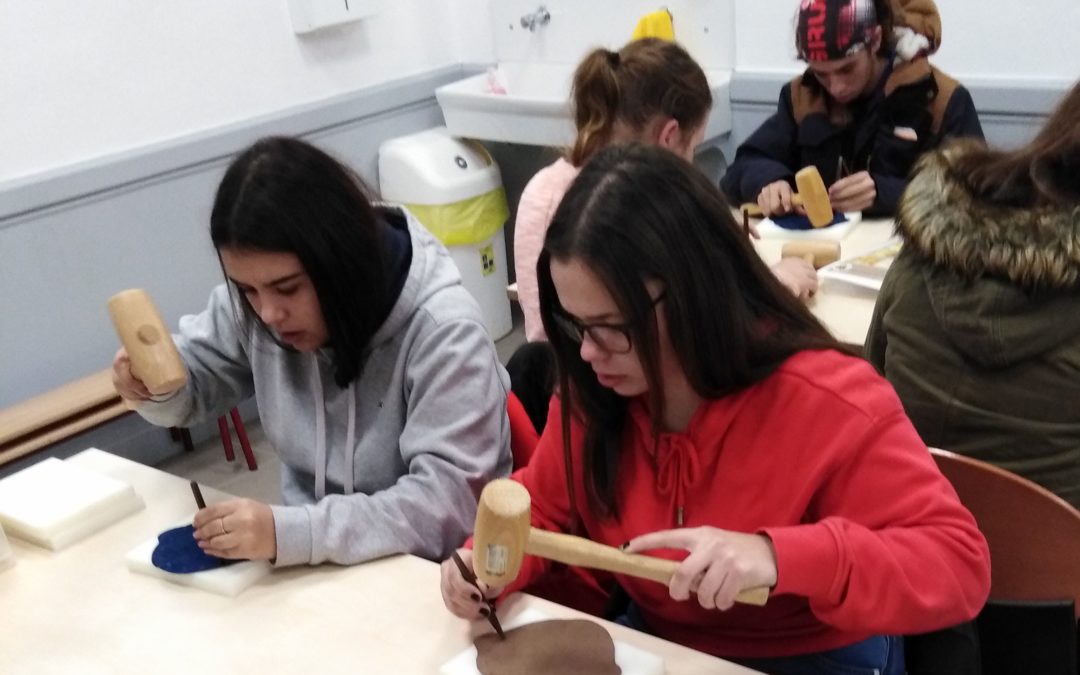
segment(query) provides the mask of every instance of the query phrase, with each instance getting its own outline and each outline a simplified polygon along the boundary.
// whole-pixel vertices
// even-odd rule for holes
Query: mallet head
[[[795,177],[798,194],[806,211],[809,220],[814,227],[824,227],[833,221],[834,214],[828,192],[818,169],[814,166],[808,166],[798,171]]]
[[[113,295],[108,302],[108,309],[117,333],[131,361],[131,372],[144,383],[151,394],[162,395],[170,393],[184,386],[187,381],[187,371],[168,330],[148,293],[141,289],[130,289]]]
[[[803,258],[816,269],[818,269],[839,259],[840,255],[840,244],[835,242],[809,241],[805,240],[785,243],[781,248],[781,258],[796,257]]]
[[[473,565],[477,578],[492,587],[503,587],[513,581],[519,573],[530,531],[531,499],[524,485],[508,479],[497,479],[487,484],[482,491],[478,504],[473,541]]]

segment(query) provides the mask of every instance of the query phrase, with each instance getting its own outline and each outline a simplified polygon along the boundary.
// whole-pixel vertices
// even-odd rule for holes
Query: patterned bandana
[[[873,0],[801,0],[796,27],[796,45],[799,58],[807,62],[818,62],[842,59],[863,49],[872,40],[874,28],[878,25]]]

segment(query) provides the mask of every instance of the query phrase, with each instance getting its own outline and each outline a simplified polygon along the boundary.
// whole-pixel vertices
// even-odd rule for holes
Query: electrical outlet
[[[381,9],[379,0],[287,0],[294,30],[298,34],[304,34],[323,28],[353,22],[375,14]]]

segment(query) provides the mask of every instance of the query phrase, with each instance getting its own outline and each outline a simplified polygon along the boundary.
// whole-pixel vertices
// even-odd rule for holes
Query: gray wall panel
[[[434,87],[461,74],[456,70],[434,74],[420,88],[414,79],[398,90],[380,86],[375,92],[358,92],[351,107],[341,102],[331,103],[332,117],[323,109],[285,114],[276,122],[262,119],[209,138],[194,139],[200,153],[181,143],[171,151],[159,149],[46,178],[41,186],[25,183],[0,191],[0,204],[9,210],[0,223],[0,369],[0,407],[5,407],[107,366],[118,344],[104,307],[109,295],[128,287],[147,287],[171,327],[181,315],[203,309],[210,289],[222,279],[208,236],[209,212],[216,186],[232,154],[260,136],[272,133],[301,134],[349,163],[375,185],[378,145],[386,139],[442,124],[442,116],[433,96]],[[146,167],[146,177],[132,177],[140,165]]]

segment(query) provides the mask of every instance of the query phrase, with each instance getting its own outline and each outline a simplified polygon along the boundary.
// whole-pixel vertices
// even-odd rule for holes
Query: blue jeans
[[[828,651],[795,656],[763,659],[733,659],[740,664],[770,675],[904,675],[905,669],[903,638],[899,636],[873,636],[860,642]]]
[[[727,659],[769,675],[905,675],[903,638],[899,636],[874,636],[854,644],[823,652],[786,657],[755,659]],[[614,619],[616,623],[647,633],[652,633],[635,603],[630,603],[625,614]]]

